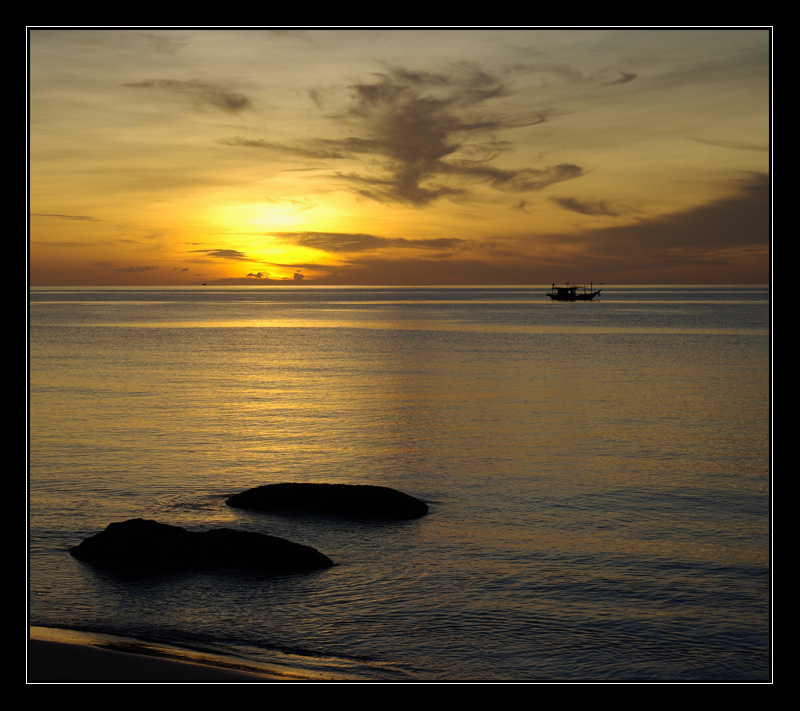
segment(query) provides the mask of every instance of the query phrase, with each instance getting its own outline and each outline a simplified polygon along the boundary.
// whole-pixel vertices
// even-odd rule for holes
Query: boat
[[[601,290],[593,290],[593,286],[587,287],[567,284],[563,286],[557,286],[554,282],[548,295],[553,301],[590,301],[600,294]]]

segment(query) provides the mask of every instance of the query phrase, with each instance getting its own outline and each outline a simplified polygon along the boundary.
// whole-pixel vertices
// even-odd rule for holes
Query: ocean
[[[291,284],[284,287],[32,288],[29,293],[28,624],[116,636],[237,660],[247,666],[323,680],[395,682],[757,682],[771,680],[770,305],[768,286],[606,286],[594,302],[556,303],[545,297],[549,286],[429,288],[317,287]],[[264,532],[315,547],[336,563],[323,571],[273,576],[238,573],[168,574],[128,580],[92,568],[72,557],[68,549],[116,521],[145,517],[195,530],[225,527]],[[417,520],[385,523],[236,510],[224,504],[229,495],[259,485],[289,481],[373,484],[397,488],[428,503],[429,514]]]

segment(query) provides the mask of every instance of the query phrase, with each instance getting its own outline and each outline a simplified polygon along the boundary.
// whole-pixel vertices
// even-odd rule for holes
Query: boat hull
[[[600,292],[600,290],[586,293],[558,294],[547,294],[553,301],[566,301],[570,302],[577,301],[590,301],[596,297]]]

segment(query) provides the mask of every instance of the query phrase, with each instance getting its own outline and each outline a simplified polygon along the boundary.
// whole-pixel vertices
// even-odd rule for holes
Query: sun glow
[[[335,269],[340,260],[314,247],[301,245],[292,237],[298,234],[340,232],[344,223],[341,212],[329,204],[301,199],[281,198],[235,205],[223,205],[214,210],[212,221],[217,226],[207,240],[216,246],[227,244],[231,249],[216,249],[207,253],[207,258],[227,261],[225,270],[227,278],[253,277],[297,281],[298,273],[316,277],[326,275],[328,266]]]

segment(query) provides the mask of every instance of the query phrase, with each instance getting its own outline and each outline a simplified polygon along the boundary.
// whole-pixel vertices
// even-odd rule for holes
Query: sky
[[[762,284],[770,281],[771,208],[770,187],[771,32],[769,28],[473,28],[40,28],[28,27],[28,264],[30,285],[76,286],[237,284],[402,285],[536,285],[556,282],[638,284]]]

